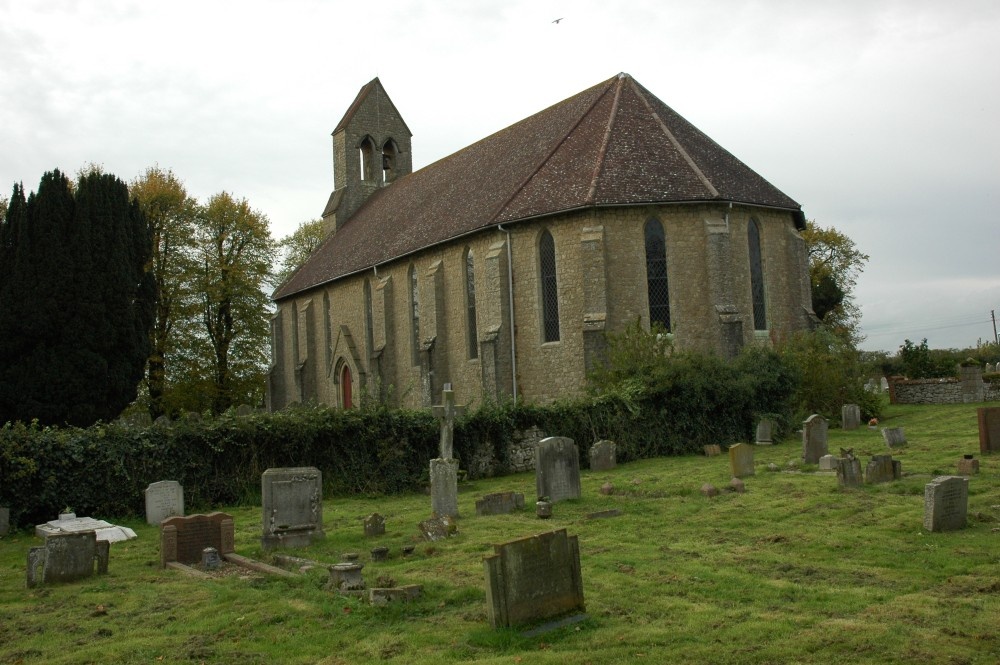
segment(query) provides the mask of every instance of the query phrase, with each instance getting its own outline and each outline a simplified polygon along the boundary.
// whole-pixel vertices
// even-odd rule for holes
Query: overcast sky
[[[797,0],[701,0],[697,3],[660,0],[384,0],[369,3],[325,0],[152,1],[0,0],[0,189],[6,197],[15,181],[34,191],[43,172],[57,167],[72,174],[91,161],[128,182],[153,165],[171,169],[200,200],[225,189],[267,215],[276,238],[290,233],[300,222],[319,217],[333,184],[330,133],[362,86],[377,75],[412,131],[415,170],[620,72],[626,73],[803,206],[806,217],[846,233],[871,259],[856,289],[868,349],[896,350],[905,338],[937,348],[963,347],[994,338],[990,312],[1000,306],[1000,3],[995,0],[839,0],[822,4]]]

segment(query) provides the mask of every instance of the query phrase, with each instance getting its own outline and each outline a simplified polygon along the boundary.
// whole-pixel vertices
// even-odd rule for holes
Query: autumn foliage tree
[[[803,233],[809,258],[809,272],[814,312],[827,328],[855,345],[859,340],[860,312],[853,299],[857,280],[869,259],[868,255],[861,252],[850,238],[833,227],[824,228],[809,220]]]

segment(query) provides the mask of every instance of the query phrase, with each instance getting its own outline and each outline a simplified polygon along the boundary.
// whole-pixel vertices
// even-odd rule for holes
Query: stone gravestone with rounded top
[[[855,404],[842,405],[842,429],[848,431],[857,429],[860,425],[861,418],[859,405]]]
[[[161,521],[169,517],[184,515],[184,499],[183,488],[178,481],[166,480],[152,483],[144,490],[146,520],[149,525],[159,525]]]
[[[553,504],[563,500],[579,498],[581,494],[579,459],[578,447],[572,439],[565,437],[549,437],[540,441],[535,452],[536,489],[538,497],[546,497]]]
[[[828,453],[828,423],[823,417],[817,414],[812,414],[803,424],[803,461],[807,464],[817,464],[820,458]]]
[[[600,440],[589,449],[590,469],[593,471],[604,471],[616,468],[616,444],[609,440]]]

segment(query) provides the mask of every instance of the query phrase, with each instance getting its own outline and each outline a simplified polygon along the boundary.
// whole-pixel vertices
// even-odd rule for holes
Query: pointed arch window
[[[754,328],[756,330],[767,330],[766,304],[760,235],[760,231],[757,221],[751,217],[748,229],[748,240]]]
[[[474,271],[474,256],[473,252],[470,248],[466,248],[465,264],[466,300],[468,345],[468,358],[473,359],[478,358],[478,340],[476,306],[475,282]]]
[[[375,149],[375,144],[373,140],[370,136],[366,136],[360,144],[359,149],[360,168],[361,180],[370,181],[375,179],[374,171]]]
[[[396,161],[398,152],[398,148],[394,140],[390,138],[383,144],[382,151],[382,163],[381,167],[383,172],[383,182],[387,184],[393,181],[396,176]]]
[[[373,306],[371,286],[371,281],[367,278],[364,283],[364,289],[365,327],[365,341],[366,347],[364,352],[369,359],[374,352]]]
[[[349,365],[345,362],[342,366],[340,376],[340,381],[341,403],[343,409],[348,409],[353,408],[353,397],[352,392],[353,388],[351,371]]]
[[[411,265],[409,269],[411,330],[412,361],[414,365],[419,364],[420,343],[419,322],[419,288],[417,274],[415,266]]]
[[[328,377],[332,368],[333,358],[333,341],[330,297],[328,292],[324,292],[323,300],[325,329],[324,330],[324,336],[326,360],[326,371]]]
[[[559,319],[558,290],[554,240],[549,230],[544,230],[539,241],[539,273],[541,285],[542,316],[543,342],[552,342],[560,340]]]
[[[671,331],[671,323],[664,228],[657,218],[650,218],[646,223],[644,229],[648,302],[650,327],[656,323],[661,324],[667,331]]]

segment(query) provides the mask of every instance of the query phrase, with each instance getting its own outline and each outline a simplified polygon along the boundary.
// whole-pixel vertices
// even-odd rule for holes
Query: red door
[[[351,372],[349,366],[345,364],[342,369],[341,378],[342,406],[345,410],[353,407],[352,396],[352,385]]]

